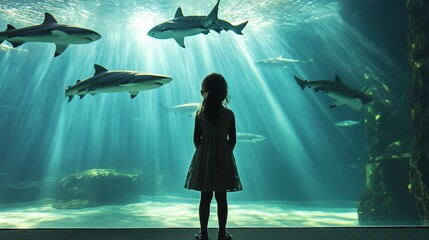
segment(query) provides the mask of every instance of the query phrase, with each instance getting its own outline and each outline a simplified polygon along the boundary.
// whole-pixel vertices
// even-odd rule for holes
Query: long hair
[[[197,113],[197,116],[208,120],[212,122],[216,122],[217,121],[222,110],[225,109],[229,101],[228,91],[228,87],[226,81],[222,75],[217,73],[211,73],[204,78],[202,82],[201,88],[201,92],[203,99],[201,106]]]

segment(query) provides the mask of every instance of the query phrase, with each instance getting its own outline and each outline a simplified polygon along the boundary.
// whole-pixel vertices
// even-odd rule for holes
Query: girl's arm
[[[232,119],[229,126],[228,135],[228,142],[231,148],[231,150],[233,150],[236,144],[236,134],[235,117],[233,113],[232,115]]]
[[[198,116],[197,114],[195,118],[194,133],[193,139],[194,143],[196,149],[197,148],[201,142],[202,138],[202,132],[198,122]]]

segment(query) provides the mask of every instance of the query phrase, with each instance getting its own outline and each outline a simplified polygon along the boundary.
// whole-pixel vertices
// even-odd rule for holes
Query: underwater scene
[[[185,178],[195,149],[193,142],[195,114],[201,103],[201,80],[213,71],[222,74],[228,82],[229,107],[236,114],[237,142],[234,153],[243,188],[240,192],[228,193],[229,204],[228,227],[257,227],[395,225],[414,224],[415,212],[401,212],[410,200],[405,197],[399,205],[382,201],[387,198],[376,173],[386,163],[386,169],[380,176],[393,179],[409,178],[403,163],[409,158],[410,128],[407,45],[407,11],[404,1],[304,0],[215,0],[205,1],[183,0],[72,0],[66,1],[0,0],[0,228],[149,227],[199,227],[198,208],[200,192],[184,189]],[[213,199],[209,227],[217,227],[216,205]],[[407,195],[409,186],[394,183]]]

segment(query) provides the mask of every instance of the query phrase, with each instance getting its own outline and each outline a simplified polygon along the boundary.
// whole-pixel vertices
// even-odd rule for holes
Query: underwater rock
[[[114,204],[126,204],[139,201],[142,190],[142,176],[140,172],[134,173],[130,173],[120,172],[114,169],[91,169],[85,171],[70,175],[63,178],[59,183],[56,195],[56,200],[52,207],[59,208],[71,208],[75,209],[80,208],[93,207],[101,205]]]
[[[428,53],[429,39],[429,28],[427,27],[429,23],[429,2],[421,0],[408,0],[407,2],[409,17],[408,16],[409,28],[408,38],[409,52],[409,61],[411,77],[410,89],[411,93],[411,117],[413,132],[414,133],[410,148],[411,157],[409,179],[410,177],[409,191],[414,195],[420,216],[422,224],[429,225],[429,131],[429,57]]]
[[[358,207],[358,212],[359,224],[364,225],[419,225],[420,221],[418,213],[414,203],[414,198],[408,191],[409,156],[404,158],[399,158],[381,159],[376,162],[366,165],[366,188],[361,197]]]

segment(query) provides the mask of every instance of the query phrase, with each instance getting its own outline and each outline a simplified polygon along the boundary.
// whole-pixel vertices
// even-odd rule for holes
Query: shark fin
[[[56,48],[54,56],[55,57],[59,56],[62,52],[63,53],[68,46],[68,44],[60,44],[56,43],[55,46],[56,44]]]
[[[300,86],[302,89],[303,90],[304,90],[306,86],[305,81],[301,79],[294,75],[294,77],[296,81]]]
[[[181,47],[185,48],[184,39],[184,37],[180,38],[174,38],[174,39]]]
[[[83,82],[81,80],[77,80],[76,84],[81,83],[79,82]]]
[[[214,7],[209,14],[208,14],[204,20],[204,24],[206,27],[210,26],[214,24],[214,25],[218,25],[218,9],[220,0],[218,0],[218,1]]]
[[[242,31],[247,24],[249,22],[247,21],[245,22],[244,22],[235,26],[233,26],[232,30],[237,34],[239,35],[243,35]]]
[[[175,17],[173,18],[184,17],[181,7],[180,7],[176,10]]]
[[[104,72],[108,71],[107,69],[100,65],[96,64],[94,64],[94,67],[95,71],[94,75]]]
[[[131,99],[135,98],[138,94],[140,92],[138,91],[131,91],[129,92],[131,96]]]
[[[15,27],[10,24],[9,25],[8,23],[7,28],[5,31],[6,31],[17,29]]]
[[[209,34],[209,30],[206,30],[204,31],[201,32],[206,35]]]
[[[43,23],[42,22],[42,26],[44,24],[47,24],[58,23],[54,17],[49,13],[45,12],[45,18]]]
[[[214,27],[211,29],[218,33],[222,33],[221,32],[223,29],[219,27]],[[225,29],[225,31],[229,31],[227,30]]]
[[[13,48],[15,48],[20,46],[25,42],[9,42],[12,44]]]
[[[68,96],[68,102],[70,102],[73,98],[73,96]]]
[[[339,76],[337,75],[335,75],[335,82],[338,83],[343,84]]]

